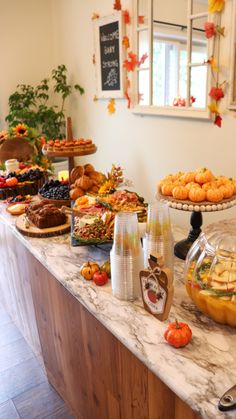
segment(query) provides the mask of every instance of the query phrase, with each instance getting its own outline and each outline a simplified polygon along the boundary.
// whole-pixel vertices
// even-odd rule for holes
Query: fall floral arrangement
[[[38,134],[36,129],[28,126],[22,123],[19,123],[15,126],[11,127],[7,130],[0,131],[0,146],[6,140],[17,137],[20,138],[28,139],[30,144],[34,149],[34,153],[31,158],[31,162],[30,163],[39,165],[45,169],[51,169],[51,162],[44,156],[42,152],[42,148],[46,141],[44,137]]]

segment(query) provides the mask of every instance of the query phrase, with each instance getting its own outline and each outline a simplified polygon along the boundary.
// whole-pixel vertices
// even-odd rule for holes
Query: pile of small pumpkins
[[[207,201],[217,203],[223,200],[232,198],[236,193],[236,180],[223,176],[216,176],[207,168],[200,168],[195,171],[189,172],[178,172],[178,173],[169,175],[162,179],[158,184],[158,192],[165,196],[171,197],[177,200],[188,200],[194,202],[200,202]]]
[[[87,193],[97,194],[99,190],[105,179],[105,175],[100,172],[95,171],[94,167],[90,164],[85,164],[84,166],[80,165],[73,168],[70,174],[70,180],[71,184],[70,189],[70,197],[73,201]]]
[[[89,281],[93,280],[96,285],[101,286],[106,284],[111,276],[111,271],[110,262],[111,261],[107,260],[100,266],[97,262],[93,261],[88,261],[82,264],[81,268],[80,269],[80,273],[83,277],[85,280]]]

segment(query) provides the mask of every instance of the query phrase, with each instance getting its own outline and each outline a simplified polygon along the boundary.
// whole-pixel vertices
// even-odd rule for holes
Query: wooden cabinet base
[[[11,233],[7,240],[8,244],[13,249],[6,255],[12,260],[7,264],[12,267],[6,273],[6,267],[4,273],[9,277],[16,275],[13,267],[20,261],[24,260],[24,271],[21,278],[24,282],[30,280],[32,296],[35,310],[35,314],[29,311],[25,316],[27,325],[36,317],[45,368],[50,382],[70,407],[78,419],[195,419],[199,417],[121,343],[81,304],[71,295]],[[24,294],[22,287],[16,282],[20,279],[16,277],[14,281],[15,293]],[[21,302],[27,306],[26,298]],[[0,281],[2,288],[4,281]],[[18,322],[20,329],[22,325]]]

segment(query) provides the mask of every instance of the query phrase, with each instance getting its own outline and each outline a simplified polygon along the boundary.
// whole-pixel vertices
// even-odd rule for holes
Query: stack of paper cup
[[[163,257],[165,266],[173,270],[173,248],[174,244],[170,220],[169,212],[169,208],[167,204],[159,201],[149,204],[148,209],[147,222],[146,233],[143,239],[144,260],[144,264],[145,268],[148,267],[148,261],[150,254],[154,252],[159,254]]]
[[[133,213],[125,212],[120,212],[115,216],[114,237],[113,246],[110,254],[111,268],[111,274],[112,292],[115,297],[122,300],[132,301],[142,295],[141,294],[139,275],[140,270],[143,269],[143,253],[139,235],[137,214]]]

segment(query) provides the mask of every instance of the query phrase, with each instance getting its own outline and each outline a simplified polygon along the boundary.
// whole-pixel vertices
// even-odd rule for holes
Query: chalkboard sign
[[[95,22],[96,26],[95,28],[96,32],[95,34],[96,38],[96,58],[97,80],[97,97],[123,97],[123,70],[122,63],[123,65],[122,48],[122,19],[121,12],[118,12],[111,15],[99,19]]]

